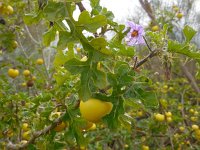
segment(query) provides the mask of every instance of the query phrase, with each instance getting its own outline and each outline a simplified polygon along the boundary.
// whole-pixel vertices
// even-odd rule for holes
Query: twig
[[[143,38],[149,50],[152,52],[152,50],[145,37],[144,35]]]
[[[34,132],[32,135],[32,136],[28,142],[24,144],[14,144],[10,141],[8,141],[8,143],[6,147],[8,148],[6,149],[17,150],[22,149],[27,147],[29,144],[34,143],[35,140],[39,137],[47,133],[53,129],[57,126],[57,124],[61,122],[63,117],[65,116],[65,112],[61,117],[56,119],[53,123],[42,130]]]
[[[159,53],[157,52],[159,51],[155,50],[150,53],[143,59],[136,64],[135,68],[137,68],[144,64],[144,63],[148,61],[148,59],[153,57],[157,55]]]
[[[85,9],[86,10],[82,3],[80,2],[76,3],[76,4],[79,8],[79,9],[82,13]]]
[[[194,78],[190,72],[188,71],[187,67],[182,64],[181,65],[181,69],[182,67],[183,72],[191,85],[195,91],[199,94],[200,94],[200,89]]]
[[[25,28],[29,36],[35,44],[40,45],[40,43],[36,40],[35,39],[30,32],[26,24],[25,27]]]

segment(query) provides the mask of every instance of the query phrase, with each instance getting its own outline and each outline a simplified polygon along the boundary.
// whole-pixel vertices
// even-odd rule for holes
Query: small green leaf
[[[89,82],[91,78],[92,74],[91,76],[91,71],[88,69],[90,68],[86,69],[81,73],[81,83],[79,93],[79,98],[84,101],[88,100],[91,96],[92,95],[89,84],[91,82]]]
[[[104,38],[100,37],[98,38],[93,39],[90,43],[94,48],[98,50],[99,49],[105,48],[106,47],[108,43],[107,42]]]
[[[40,12],[36,14],[36,13],[25,14],[25,16],[23,18],[24,22],[28,25],[35,24],[39,22],[42,18],[42,12]]]
[[[63,50],[67,47],[68,43],[73,42],[77,42],[78,40],[78,38],[69,32],[65,31],[60,31],[59,34],[59,38],[58,47],[57,45],[58,50]]]
[[[186,25],[183,30],[184,35],[186,40],[186,42],[190,42],[197,32],[198,31],[196,31],[192,28],[190,26]]]
[[[77,27],[83,28],[81,29],[84,30],[84,29],[90,32],[95,33],[97,29],[105,25],[106,25],[107,21],[105,16],[101,15],[98,15],[92,18],[89,13],[88,11],[83,11],[80,15],[77,23]]]
[[[48,31],[43,34],[43,43],[45,46],[49,46],[52,41],[55,40],[56,32],[56,31],[52,26]]]
[[[99,89],[102,89],[106,87],[108,83],[107,82],[107,77],[105,72],[98,70],[94,69],[96,70],[93,70],[93,74],[92,75],[94,83]]]
[[[56,21],[62,19],[63,19],[68,16],[67,10],[65,5],[63,4],[65,3],[59,2],[55,2],[49,1],[47,6],[44,8],[44,12],[45,18],[49,20],[50,21]]]
[[[64,67],[73,74],[77,74],[82,72],[83,71],[88,67],[88,63],[86,62],[79,61],[78,59],[74,58],[72,59],[71,59],[64,64]]]

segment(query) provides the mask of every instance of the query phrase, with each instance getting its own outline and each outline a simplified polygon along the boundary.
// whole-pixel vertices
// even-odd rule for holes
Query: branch
[[[140,3],[142,7],[146,12],[153,22],[155,24],[156,24],[156,20],[154,15],[153,12],[152,8],[150,4],[147,0],[139,0]]]
[[[32,135],[32,136],[28,142],[24,144],[14,144],[10,141],[8,141],[7,148],[7,149],[16,150],[22,149],[27,147],[29,144],[34,143],[35,140],[39,137],[45,134],[46,134],[57,126],[57,124],[59,124],[62,120],[63,116],[64,118],[65,113],[59,118],[55,119],[55,121],[53,121],[51,125],[48,126],[42,130],[38,131],[35,131]]]
[[[40,45],[40,43],[33,37],[28,28],[26,24],[25,27],[25,28],[29,36],[35,44]]]
[[[181,63],[181,67],[186,77],[195,91],[199,94],[200,94],[200,89],[198,85],[195,80],[195,79],[192,75],[188,70],[187,67],[182,64]]]
[[[79,8],[79,9],[82,13],[85,9],[86,10],[82,3],[80,2],[76,3],[76,4]]]
[[[157,55],[158,54],[158,50],[155,50],[150,53],[143,59],[136,64],[134,69],[138,68],[139,67],[149,60],[151,58]]]

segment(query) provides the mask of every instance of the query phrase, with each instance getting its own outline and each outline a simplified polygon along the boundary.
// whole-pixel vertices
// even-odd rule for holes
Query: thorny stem
[[[152,50],[149,44],[148,43],[146,38],[145,37],[144,35],[143,38],[147,46],[151,53],[152,51]]]

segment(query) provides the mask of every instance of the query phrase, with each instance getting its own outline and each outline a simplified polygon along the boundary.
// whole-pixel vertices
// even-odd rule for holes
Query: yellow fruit
[[[143,110],[142,112],[141,110],[137,112],[137,116],[140,117],[142,117],[144,115]]]
[[[40,58],[36,60],[36,64],[38,65],[42,65],[44,62],[42,58]]]
[[[161,114],[157,113],[159,114],[155,114],[154,116],[156,121],[160,121],[161,122],[165,120],[165,116]]]
[[[195,111],[194,114],[196,116],[200,113],[197,111]]]
[[[189,112],[193,114],[195,112],[194,109],[189,109]]]
[[[200,129],[196,129],[198,130],[195,130],[195,135],[200,136]]]
[[[182,126],[178,128],[180,129],[179,130],[182,132],[186,129]]]
[[[16,69],[9,69],[8,72],[8,76],[12,77],[10,78],[15,78],[19,75],[19,71]]]
[[[97,124],[93,123],[92,127],[91,127],[87,130],[95,130],[96,129],[96,125]]]
[[[149,146],[143,145],[142,148],[142,150],[149,150]]]
[[[60,117],[61,113],[62,112],[52,112],[50,116],[49,117],[50,120],[55,120],[55,119]]]
[[[91,122],[97,122],[103,117],[111,112],[113,105],[111,102],[106,102],[96,99],[92,98],[84,102],[82,100],[80,103],[80,110],[82,117]]]
[[[170,112],[165,112],[165,116],[168,117],[172,117],[172,113]]]
[[[22,82],[24,83],[21,83],[21,86],[26,87],[26,82]]]
[[[22,130],[24,131],[28,131],[29,130],[28,125],[29,127],[28,123],[23,123],[22,126]]]
[[[179,20],[180,19],[184,16],[183,15],[180,11],[179,14],[178,12],[176,16]]]
[[[179,10],[179,7],[175,6],[173,6],[173,10],[176,12],[180,11]]]
[[[23,75],[27,77],[28,76],[31,74],[29,70],[24,70],[23,73]]]
[[[6,9],[8,15],[14,14],[13,13],[14,11],[12,6],[8,5]]]
[[[30,131],[27,131],[22,134],[22,139],[25,140],[29,140],[30,138]]]
[[[124,148],[128,148],[129,146],[130,145],[126,144],[125,143]]]
[[[83,59],[82,57],[80,61],[84,62],[87,61],[88,57],[87,59],[87,56],[84,56]]]
[[[32,80],[35,81],[37,78],[34,76],[32,76]]]
[[[172,118],[171,117],[167,117],[166,119],[168,123],[172,122]]]
[[[174,91],[174,88],[173,87],[169,87],[170,92],[171,91]]]
[[[151,28],[153,32],[154,31],[155,32],[159,30],[159,26],[156,25]]]
[[[198,120],[197,117],[192,116],[190,119],[191,121],[196,122]]]
[[[81,48],[77,47],[76,50],[78,52],[82,51],[81,50]]]
[[[62,121],[61,123],[57,124],[57,125],[54,129],[54,131],[59,132],[60,132],[66,128],[66,124]]]
[[[19,46],[18,45],[17,41],[13,41],[12,44],[13,49],[15,49]]]
[[[164,84],[163,89],[167,90],[165,89],[168,89],[168,85],[165,85]]]
[[[193,125],[192,126],[193,131],[194,130],[198,130],[199,128],[199,126],[195,124]]]

